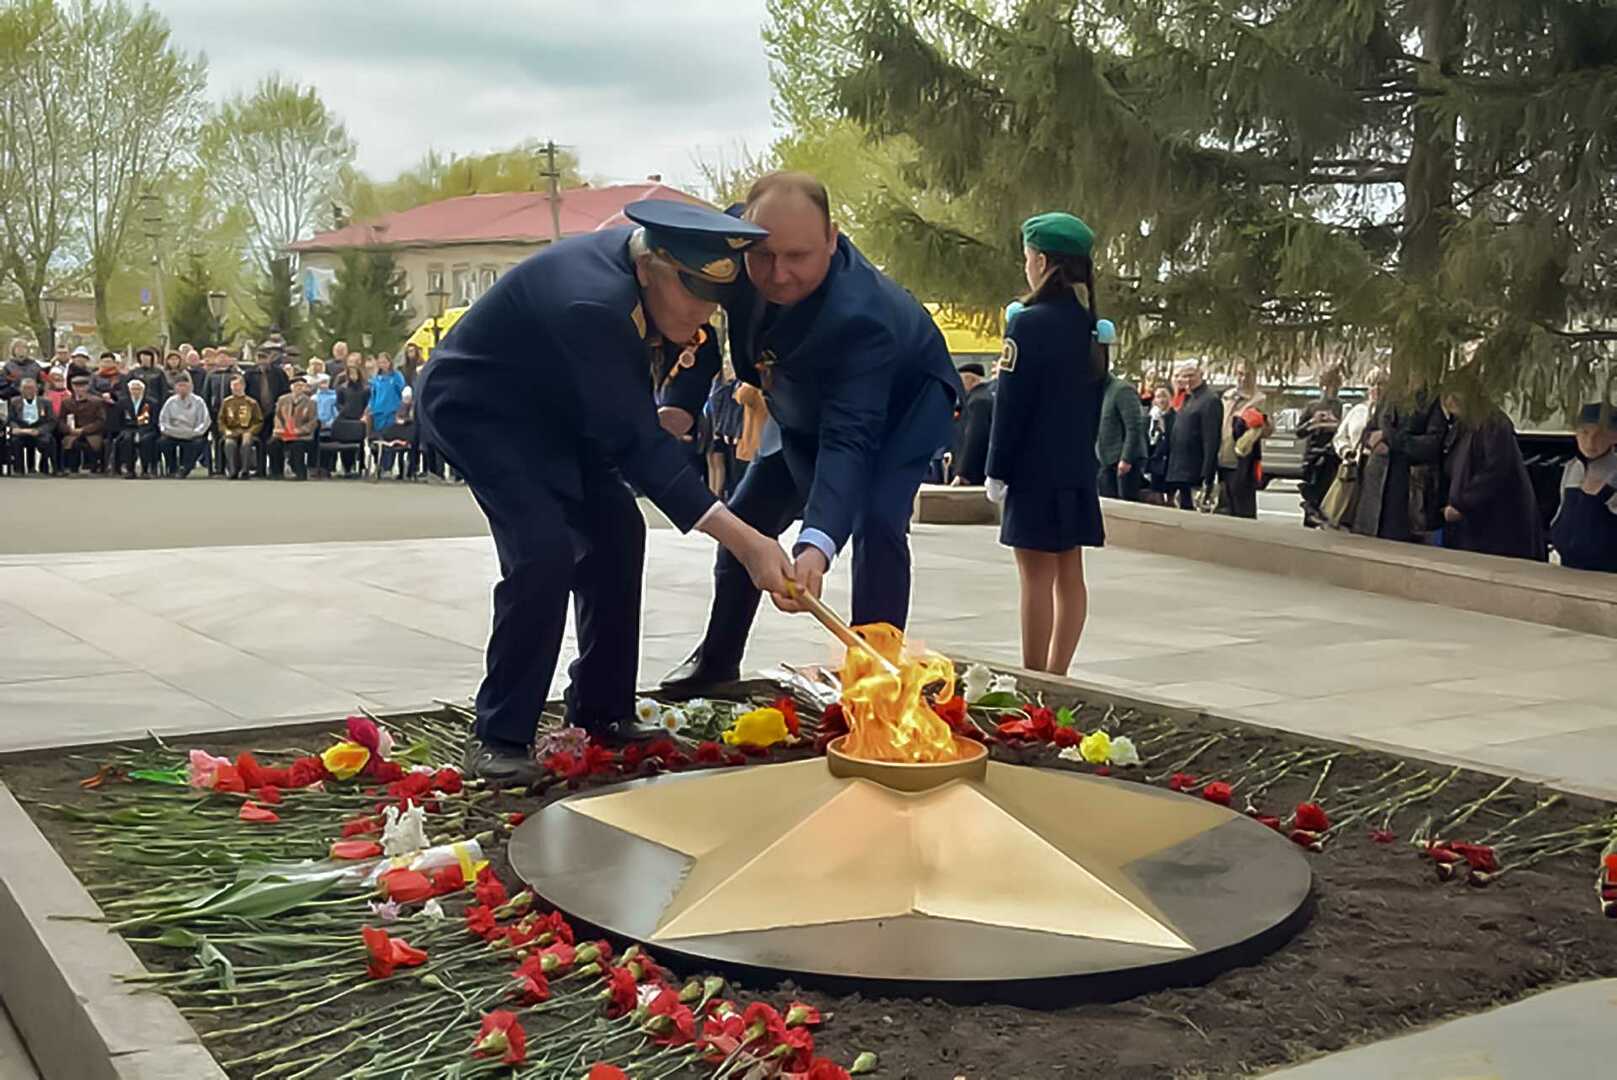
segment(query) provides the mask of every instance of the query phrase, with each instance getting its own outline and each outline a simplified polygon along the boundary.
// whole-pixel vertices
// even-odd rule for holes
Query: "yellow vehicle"
[[[947,304],[926,302],[925,307],[933,317],[935,323],[943,333],[950,354],[955,357],[997,357],[1003,347],[1003,339],[983,332],[976,321]]]
[[[423,360],[428,359],[437,340],[441,339],[468,309],[470,305],[447,308],[443,314],[437,321],[437,334],[434,333],[434,320],[429,317],[420,324],[416,330],[407,337],[406,344],[415,343],[420,350]]]

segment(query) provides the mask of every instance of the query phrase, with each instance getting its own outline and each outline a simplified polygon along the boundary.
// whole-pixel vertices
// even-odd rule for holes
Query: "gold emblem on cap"
[[[753,241],[748,237],[742,237],[732,236],[727,238],[727,242],[731,249],[736,250],[740,250],[747,247]]]
[[[722,282],[732,281],[737,275],[737,265],[735,259],[727,257],[708,262],[700,269],[703,276]]]

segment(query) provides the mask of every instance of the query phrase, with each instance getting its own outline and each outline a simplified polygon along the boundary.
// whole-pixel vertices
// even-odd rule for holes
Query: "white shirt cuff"
[[[836,548],[829,535],[820,530],[805,526],[800,531],[793,549],[794,554],[805,545],[814,547],[823,553],[826,559],[828,568],[834,561],[836,554]]]

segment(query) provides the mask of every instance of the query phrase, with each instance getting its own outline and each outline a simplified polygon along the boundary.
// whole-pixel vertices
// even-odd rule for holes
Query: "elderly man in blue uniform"
[[[759,178],[748,195],[742,216],[770,231],[744,258],[751,287],[725,303],[731,318],[732,357],[738,378],[761,388],[780,431],[780,451],[754,461],[729,504],[738,516],[767,535],[778,536],[799,515],[804,522],[793,547],[795,584],[818,598],[824,574],[851,537],[853,544],[853,622],[906,624],[912,573],[907,531],[915,494],[935,452],[950,442],[953,412],[964,391],[940,331],[920,303],[871,265],[831,222],[826,188],[805,173],[776,173]],[[668,689],[691,690],[736,679],[760,595],[740,563],[721,550],[716,565],[714,601],[704,639],[690,658],[663,681]],[[778,608],[799,610],[795,600],[776,598]]]
[[[496,781],[529,782],[538,775],[529,751],[558,660],[570,597],[580,644],[565,697],[568,720],[597,735],[608,736],[632,724],[646,525],[626,482],[641,490],[682,532],[697,528],[723,543],[757,588],[784,595],[792,566],[778,543],[746,525],[715,499],[678,441],[661,425],[653,392],[668,341],[693,346],[720,299],[741,277],[741,252],[766,231],[704,207],[651,200],[632,203],[624,213],[639,226],[605,230],[555,243],[505,275],[455,324],[420,375],[419,420],[428,437],[463,476],[488,518],[500,565],[484,679],[476,696],[477,738],[468,753],[467,771]]]

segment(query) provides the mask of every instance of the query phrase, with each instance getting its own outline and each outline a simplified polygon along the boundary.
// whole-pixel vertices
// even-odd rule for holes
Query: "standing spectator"
[[[330,376],[322,373],[312,379],[315,390],[313,397],[315,402],[318,424],[315,444],[314,469],[316,475],[329,477],[334,460],[328,462],[328,452],[322,446],[332,438],[332,427],[337,415],[337,395],[330,385]]]
[[[1167,478],[1171,432],[1177,415],[1172,407],[1173,391],[1165,384],[1156,388],[1146,422],[1147,458],[1146,475],[1149,492],[1147,501],[1157,505],[1167,505],[1170,490]]]
[[[231,383],[240,371],[228,349],[223,348],[204,350],[212,355],[208,359],[208,369],[199,390],[212,418],[212,429],[210,436],[209,476],[223,475],[226,470],[220,438],[219,420],[222,403],[229,396]]]
[[[34,379],[36,390],[44,383],[44,370],[41,364],[28,356],[28,342],[24,339],[18,338],[13,340],[10,346],[10,355],[0,370],[0,398],[10,398],[19,394],[22,382],[26,379]]]
[[[263,427],[263,412],[258,402],[246,394],[246,378],[238,374],[231,378],[229,387],[230,393],[221,403],[218,412],[218,424],[224,462],[228,479],[249,479],[255,468],[259,437]]]
[[[118,401],[124,389],[124,375],[120,369],[118,353],[106,349],[100,354],[97,369],[91,378],[91,392],[100,398],[110,414],[116,409]]]
[[[54,451],[56,418],[48,399],[39,393],[37,381],[31,377],[20,380],[18,394],[8,401],[7,426],[9,447],[14,475],[23,475],[29,471],[38,471],[55,461]]]
[[[207,406],[200,396],[194,393],[191,377],[187,373],[178,377],[174,385],[175,393],[163,404],[159,417],[160,440],[159,445],[168,473],[181,479],[187,479],[206,446],[211,420]]]
[[[1302,408],[1302,419],[1296,431],[1305,441],[1304,474],[1299,486],[1305,527],[1317,527],[1324,522],[1321,504],[1339,470],[1341,460],[1335,451],[1334,440],[1344,416],[1343,404],[1339,396],[1343,379],[1340,367],[1332,364],[1319,373],[1320,397]]]
[[[1445,392],[1444,410],[1456,419],[1457,433],[1444,470],[1450,477],[1443,517],[1442,537],[1444,547],[1492,555],[1543,561],[1547,556],[1536,496],[1518,444],[1514,426],[1506,414],[1485,397],[1476,380],[1462,377]]]
[[[346,342],[339,340],[332,345],[332,354],[326,365],[326,373],[332,377],[334,390],[345,377],[349,348]]]
[[[119,399],[117,433],[115,437],[115,455],[116,467],[123,472],[126,479],[136,479],[135,465],[138,458],[142,477],[149,478],[155,474],[158,455],[159,424],[161,405],[149,394],[143,379],[131,378],[127,385],[127,392]]]
[[[68,475],[79,475],[81,467],[87,466],[91,472],[101,472],[107,419],[105,406],[101,399],[90,392],[90,377],[85,374],[74,376],[71,381],[71,397],[65,400],[58,416],[58,429],[62,450],[64,470]]]
[[[1132,384],[1109,371],[1105,378],[1097,438],[1097,453],[1099,460],[1098,490],[1101,497],[1138,502],[1148,456],[1145,419],[1137,390]],[[1096,344],[1103,349],[1108,345],[1099,337]]]
[[[267,475],[268,451],[276,404],[291,389],[288,377],[275,360],[275,352],[267,342],[256,349],[256,365],[244,374],[247,393],[259,404],[262,419],[255,452],[260,476]]]
[[[308,480],[307,461],[318,426],[318,419],[314,403],[308,392],[307,378],[300,376],[291,381],[291,390],[277,402],[273,419],[273,429],[269,452],[271,457],[270,470],[272,476],[279,478],[284,475],[285,461],[290,460],[294,480]]]
[[[417,374],[422,364],[420,347],[413,342],[407,342],[404,349],[401,366],[402,372],[408,385],[414,387]]]
[[[1593,403],[1582,406],[1575,433],[1579,456],[1568,462],[1562,477],[1562,502],[1552,523],[1550,537],[1564,567],[1605,572],[1617,572],[1617,419],[1610,404]]]
[[[47,371],[44,392],[56,417],[60,418],[64,404],[72,396],[67,384],[67,372],[65,366],[55,366]]]
[[[149,347],[142,347],[136,351],[136,362],[129,372],[129,380],[139,379],[144,385],[146,396],[161,406],[170,393],[162,367],[158,363],[158,355],[156,349]]]
[[[993,418],[995,380],[989,378],[983,365],[969,362],[959,369],[965,393],[962,399],[953,464],[953,484],[980,486],[985,481]]]
[[[1205,384],[1199,364],[1190,362],[1180,366],[1174,375],[1183,395],[1169,438],[1167,481],[1171,503],[1183,509],[1196,509],[1198,496],[1204,505],[1211,506],[1221,438],[1222,404]]]
[[[1451,419],[1442,406],[1442,399],[1423,388],[1403,400],[1384,392],[1376,410],[1370,416],[1365,435],[1366,456],[1362,460],[1358,501],[1351,530],[1357,534],[1401,541],[1422,540],[1441,526],[1441,504],[1446,491],[1441,484],[1441,469],[1450,438]]]
[[[90,351],[86,346],[81,345],[74,348],[70,356],[65,356],[65,365],[67,369],[70,387],[73,379],[81,375],[87,377],[92,374],[92,363]],[[65,347],[57,349],[59,353],[65,353]]]
[[[312,383],[321,376],[326,374],[326,365],[324,360],[317,357],[312,357],[308,362],[306,366],[305,376]]]
[[[377,356],[377,372],[370,384],[370,395],[367,409],[370,432],[377,433],[391,426],[402,402],[404,392],[407,386],[403,375],[395,370],[390,356],[385,352]]]
[[[175,393],[178,379],[183,375],[189,377],[189,373],[182,354],[179,350],[170,350],[165,355],[162,362],[164,380],[167,391],[165,398]]]
[[[1224,393],[1222,400],[1222,417],[1218,455],[1219,511],[1235,516],[1251,519],[1257,518],[1257,493],[1261,478],[1261,440],[1273,427],[1262,411],[1266,395],[1257,387],[1255,368],[1250,362],[1240,361],[1236,368],[1236,384]]]

